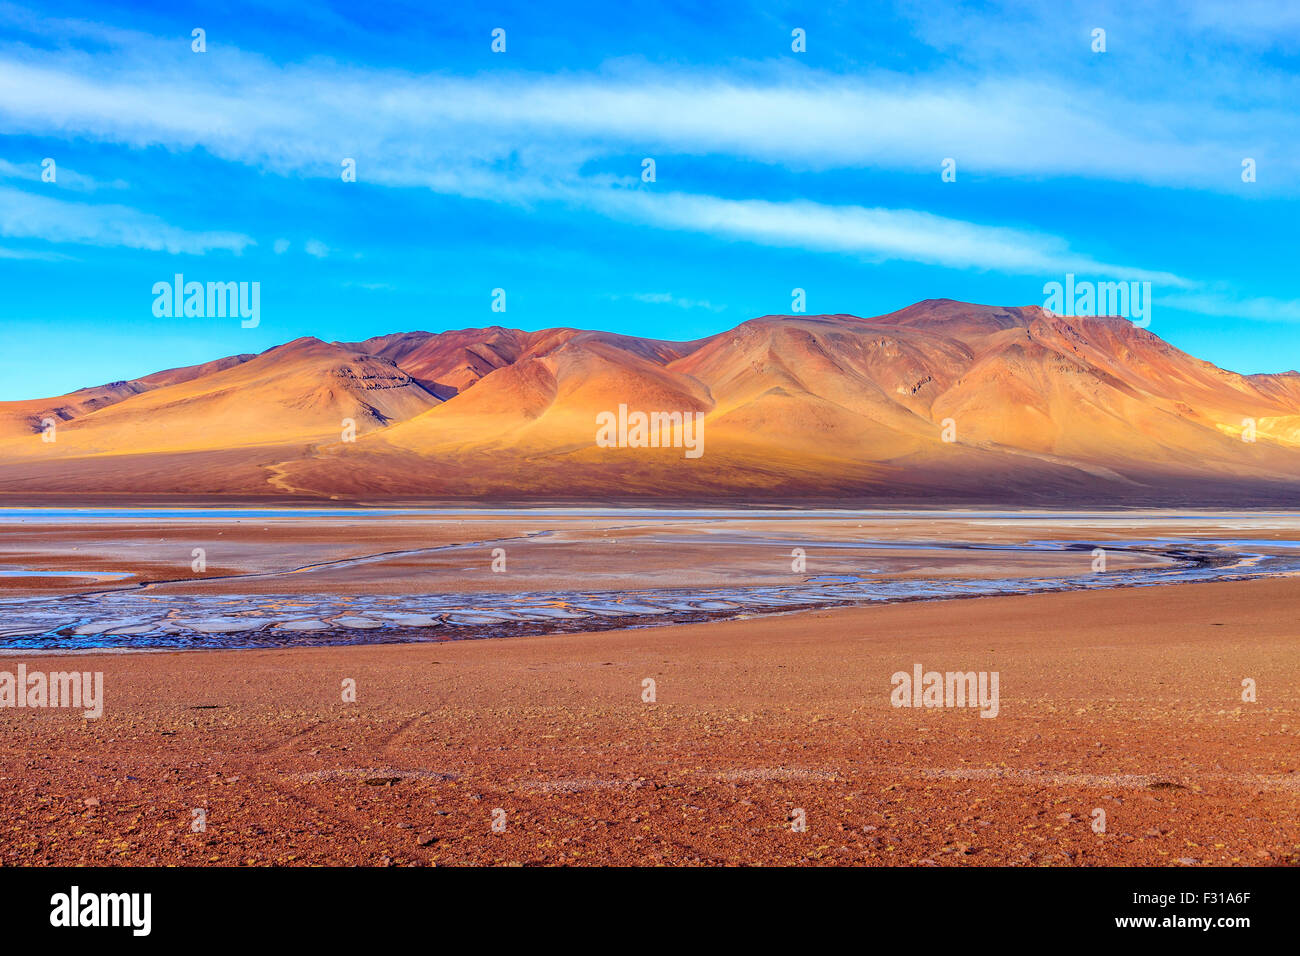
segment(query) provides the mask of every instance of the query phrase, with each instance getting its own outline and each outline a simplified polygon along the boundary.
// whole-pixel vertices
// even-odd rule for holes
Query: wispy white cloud
[[[248,236],[227,232],[193,232],[176,227],[153,215],[120,205],[84,203],[38,195],[18,189],[0,186],[0,236],[23,239],[36,239],[50,242],[122,247],[176,253],[201,254],[216,250],[240,253],[254,241]]]
[[[328,256],[330,251],[329,247],[322,241],[315,239],[308,239],[305,244],[304,249],[307,254],[316,258],[324,258]]]
[[[1184,293],[1161,296],[1160,305],[1206,315],[1234,319],[1246,319],[1255,321],[1300,323],[1300,299],[1287,299],[1271,297],[1242,297],[1225,293],[1192,291]]]
[[[676,296],[670,293],[633,293],[626,296],[616,295],[610,297],[614,299],[627,298],[648,304],[665,305],[685,310],[702,309],[713,312],[725,311],[726,306],[715,304],[708,300],[701,300]]]
[[[48,251],[18,250],[0,247],[0,259],[38,261],[71,261],[73,257],[58,253]]]
[[[104,181],[68,168],[60,166],[55,163],[54,170],[55,180],[47,185],[49,189],[64,188],[80,192],[94,192],[104,188],[118,190],[128,188],[128,184],[120,179]],[[0,159],[0,177],[20,179],[35,182],[42,182],[43,167],[40,162],[21,164]]]
[[[1183,289],[1195,283],[1171,273],[1106,262],[1072,251],[1060,237],[1004,227],[981,225],[917,211],[755,200],[731,200],[704,196],[624,190],[608,192],[591,201],[612,215],[634,218],[664,227],[710,233],[767,244],[855,254],[878,260],[898,259],[959,268],[996,269],[1019,274],[1053,274],[1070,271],[1150,281]]]
[[[937,173],[942,158],[955,157],[965,172],[1021,177],[1070,176],[1226,190],[1236,188],[1242,156],[1266,156],[1281,179],[1300,165],[1287,146],[1300,132],[1300,121],[1290,109],[1200,106],[1192,113],[1184,103],[1139,102],[1009,78],[926,80],[881,71],[859,79],[795,69],[767,82],[743,82],[721,76],[649,72],[635,75],[558,77],[518,74],[465,77],[421,76],[317,63],[279,66],[249,54],[207,54],[203,69],[131,48],[118,61],[60,54],[19,56],[15,50],[0,51],[0,114],[11,129],[41,135],[85,135],[134,146],[203,147],[222,157],[282,171],[337,176],[341,157],[357,157],[359,178],[409,184],[431,165],[487,169],[506,161],[523,162],[530,172],[572,171],[589,158],[638,150],[664,153],[717,154],[812,169],[875,168]]]
[[[1070,271],[1138,278],[1186,289],[1191,281],[1149,266],[1100,261],[1053,234],[1001,224],[979,223],[912,210],[724,197],[663,189],[635,190],[639,165],[626,176],[589,173],[591,160],[631,155],[717,155],[799,169],[882,168],[937,173],[942,158],[956,157],[962,175],[1077,176],[1225,190],[1238,188],[1241,156],[1267,157],[1272,182],[1300,172],[1300,157],[1281,145],[1297,140],[1300,118],[1271,106],[1202,104],[1194,113],[1184,103],[1089,97],[1064,86],[997,77],[923,79],[880,71],[853,78],[793,68],[761,82],[708,73],[639,70],[559,77],[496,72],[469,77],[412,74],[314,61],[283,66],[239,50],[214,50],[198,59],[184,45],[118,29],[97,34],[93,24],[75,28],[109,49],[101,53],[0,45],[0,119],[9,130],[47,136],[86,136],[131,147],[202,148],[219,158],[286,175],[338,178],[340,158],[355,157],[360,181],[395,187],[419,187],[492,201],[568,204],[623,220],[778,246],[1032,275]],[[319,256],[329,251],[315,239],[305,250]]]

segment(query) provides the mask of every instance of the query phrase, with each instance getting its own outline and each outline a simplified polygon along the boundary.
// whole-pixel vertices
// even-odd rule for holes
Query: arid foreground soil
[[[637,631],[419,645],[264,651],[0,656],[0,669],[103,670],[106,712],[96,721],[65,711],[0,709],[0,858],[6,864],[847,864],[900,865],[1283,864],[1300,862],[1300,581],[1292,578],[1089,593],[1062,593],[857,608]],[[919,662],[927,669],[999,672],[1000,713],[987,720],[975,709],[892,708],[890,676]],[[1257,681],[1258,702],[1241,700],[1245,678]],[[356,703],[342,701],[343,680],[356,680]],[[644,679],[654,680],[655,703],[643,701]]]

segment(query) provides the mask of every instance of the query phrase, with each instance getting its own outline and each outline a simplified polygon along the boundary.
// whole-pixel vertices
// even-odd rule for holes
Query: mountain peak
[[[1244,377],[1190,357],[1125,319],[1060,317],[1038,306],[991,306],[936,298],[884,315],[765,315],[693,342],[676,342],[568,327],[529,332],[495,326],[438,332],[397,332],[347,344],[304,336],[254,356],[242,355],[51,399],[0,403],[0,458],[7,489],[241,494],[571,497],[875,498],[901,495],[930,500],[1057,501],[1209,500],[1248,489],[1275,502],[1300,498],[1300,373]],[[624,407],[635,412],[702,416],[706,452],[690,461],[664,447],[603,448],[594,441],[596,418]],[[58,443],[38,441],[43,421],[58,421]]]

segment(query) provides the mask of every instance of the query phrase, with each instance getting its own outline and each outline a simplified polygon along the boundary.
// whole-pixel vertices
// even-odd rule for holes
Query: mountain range
[[[1280,505],[1300,500],[1300,373],[1237,375],[1187,354],[1122,317],[1063,318],[1038,307],[995,307],[937,299],[874,318],[839,315],[764,316],[694,342],[676,342],[567,328],[529,332],[500,327],[392,334],[350,343],[301,338],[271,349],[84,389],[55,398],[0,403],[0,494],[261,495],[368,500],[380,498],[845,502]],[[596,441],[598,415],[633,411],[702,413],[703,454],[691,459],[678,448],[601,447]]]

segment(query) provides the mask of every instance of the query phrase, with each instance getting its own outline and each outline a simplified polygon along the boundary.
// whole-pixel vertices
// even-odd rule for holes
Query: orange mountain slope
[[[1063,318],[1036,307],[1004,308],[930,299],[887,316],[765,316],[697,342],[675,343],[568,328],[529,332],[500,328],[394,334],[349,344],[300,339],[256,356],[240,356],[47,400],[0,403],[0,492],[286,494],[332,497],[431,497],[917,500],[951,501],[1276,504],[1300,501],[1300,374],[1238,375],[1194,358],[1121,318]],[[697,454],[678,440],[675,447],[606,447],[596,440],[600,416],[619,417],[638,413],[675,413],[696,425]],[[41,420],[57,416],[55,441],[41,441]]]

